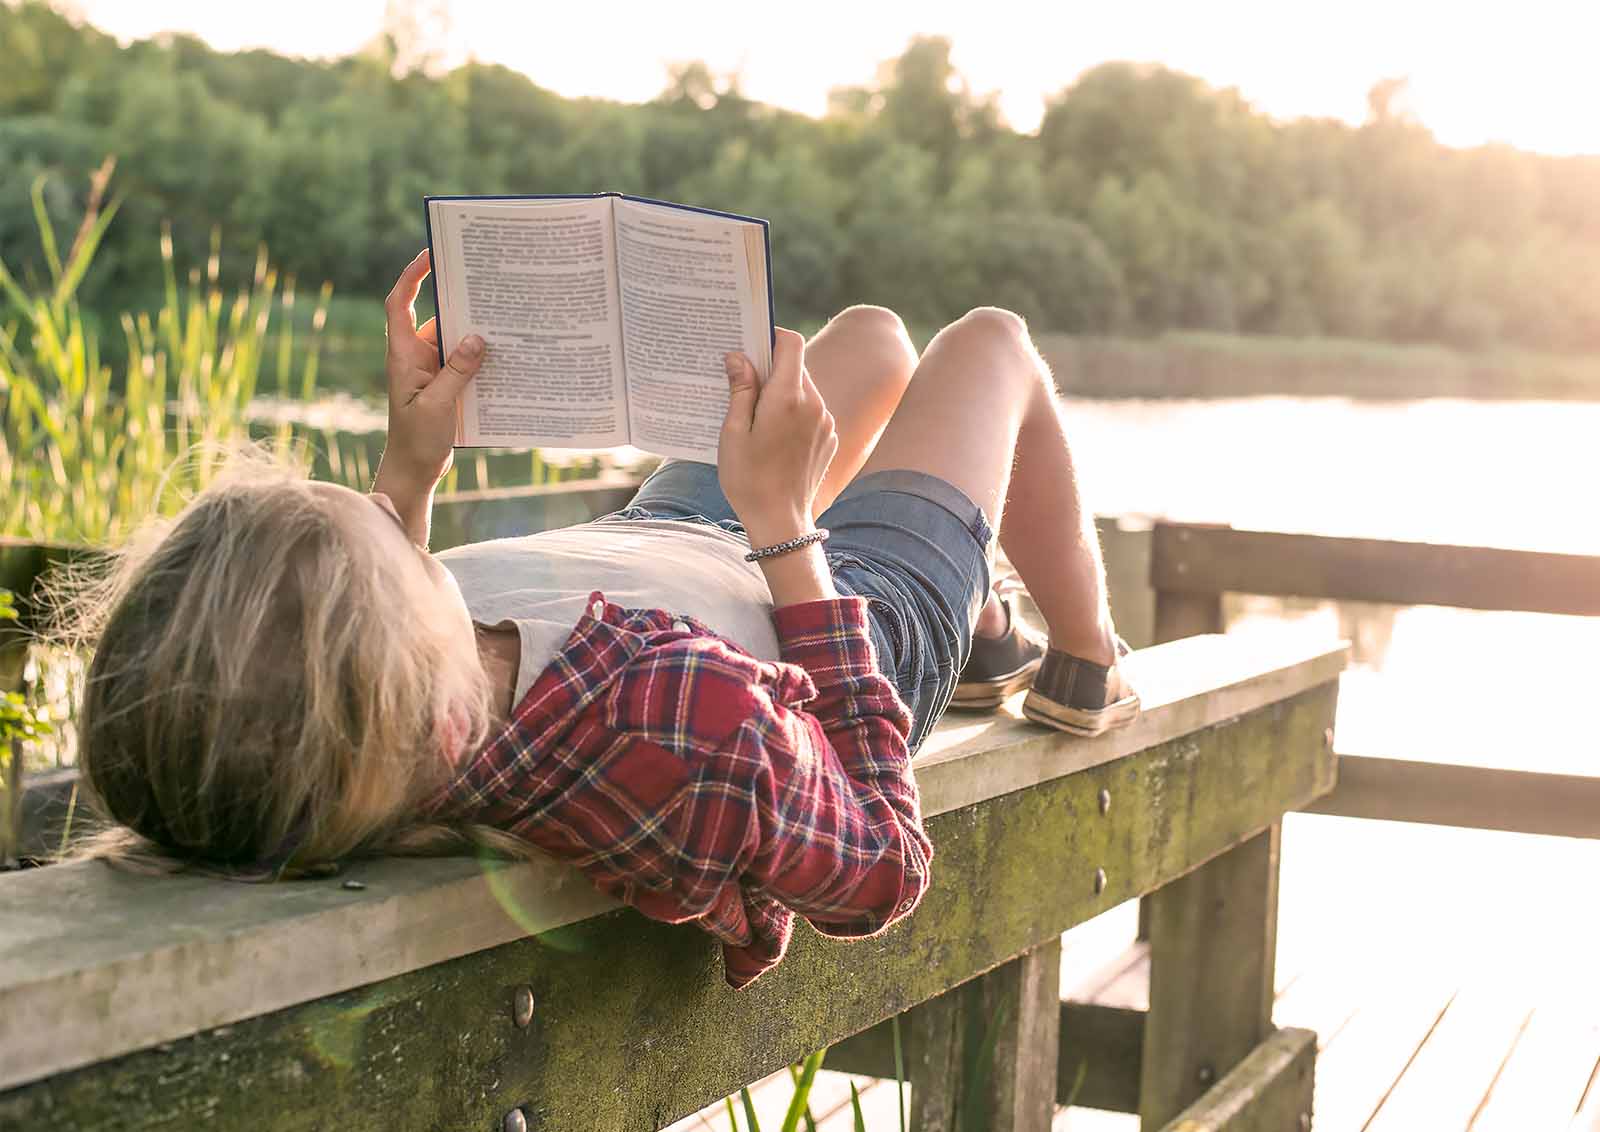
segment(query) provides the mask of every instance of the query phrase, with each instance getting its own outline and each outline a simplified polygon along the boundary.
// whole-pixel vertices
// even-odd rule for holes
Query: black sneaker
[[[1140,712],[1140,699],[1127,682],[1118,663],[1104,666],[1055,650],[1050,650],[1039,668],[1022,708],[1024,716],[1035,722],[1080,736],[1093,736],[1131,724]],[[1118,638],[1117,643],[1118,658],[1127,655],[1128,647]]]
[[[1006,699],[1029,685],[1044,659],[1047,649],[1046,643],[1024,628],[1015,617],[1009,597],[1002,597],[1001,602],[1007,614],[1007,628],[997,639],[974,636],[970,655],[960,674],[950,705],[954,710],[984,710],[996,708]]]

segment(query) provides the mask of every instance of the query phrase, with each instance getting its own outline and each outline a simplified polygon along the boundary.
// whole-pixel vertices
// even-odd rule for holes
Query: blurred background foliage
[[[35,0],[0,5],[0,249],[21,282],[48,277],[28,198],[37,176],[49,172],[45,207],[66,228],[83,215],[90,171],[114,155],[121,210],[80,293],[89,311],[137,309],[161,292],[163,265],[155,233],[168,220],[180,263],[207,260],[213,231],[222,232],[223,285],[246,283],[262,242],[285,271],[335,285],[330,332],[381,341],[381,313],[372,302],[421,242],[424,193],[575,192],[617,189],[756,214],[772,220],[779,321],[806,326],[855,301],[891,305],[916,327],[933,327],[982,302],[1015,308],[1040,331],[1139,336],[1175,331],[1312,336],[1565,353],[1600,350],[1600,158],[1539,156],[1500,146],[1448,149],[1402,112],[1403,82],[1378,84],[1362,127],[1325,119],[1271,120],[1236,93],[1161,67],[1108,63],[1085,72],[1052,99],[1037,134],[1018,134],[953,71],[947,40],[919,37],[868,86],[835,90],[820,120],[755,103],[700,63],[677,66],[661,96],[646,105],[558,97],[516,71],[472,63],[443,72],[396,28],[361,54],[324,62],[259,52],[218,53],[193,37],[170,35],[125,46]]]

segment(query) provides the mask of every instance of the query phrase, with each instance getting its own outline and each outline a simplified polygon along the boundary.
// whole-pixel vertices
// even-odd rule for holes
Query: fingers
[[[733,429],[747,432],[751,428],[758,398],[758,380],[753,365],[743,353],[729,352],[724,358],[730,391],[729,405],[724,424],[724,432]]]
[[[415,317],[413,306],[422,281],[428,274],[430,267],[429,253],[426,249],[421,252],[405,267],[385,301],[386,322],[389,338],[396,339],[415,332]]]
[[[444,367],[427,387],[430,400],[447,404],[453,402],[480,368],[485,352],[485,342],[480,336],[474,334],[466,336],[447,360]]]
[[[802,367],[800,389],[802,399],[815,402],[816,404],[826,406],[820,392],[813,382],[808,370]]]
[[[778,327],[773,352],[773,372],[768,384],[779,389],[787,388],[797,391],[801,388],[801,381],[804,369],[803,360],[804,338],[796,332]]]
[[[436,318],[431,317],[416,330],[417,336],[430,345],[436,345],[438,337],[437,324]]]

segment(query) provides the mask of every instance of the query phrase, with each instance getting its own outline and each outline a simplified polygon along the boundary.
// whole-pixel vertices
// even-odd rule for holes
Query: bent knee
[[[961,328],[964,332],[1023,340],[1028,339],[1028,328],[1024,318],[1012,311],[997,307],[985,306],[970,310],[952,325],[951,329]]]
[[[898,314],[888,308],[867,304],[857,304],[844,309],[830,319],[829,325],[866,333],[909,339],[905,324]]]

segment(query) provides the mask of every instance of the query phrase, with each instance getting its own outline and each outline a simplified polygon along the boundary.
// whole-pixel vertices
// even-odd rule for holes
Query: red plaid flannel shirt
[[[722,942],[727,982],[741,988],[778,962],[785,953],[796,911],[828,937],[871,936],[913,910],[926,887],[932,848],[924,833],[906,742],[911,721],[892,684],[876,668],[863,599],[849,597],[792,605],[774,613],[783,662],[759,661],[699,624],[660,610],[623,609],[595,594],[572,636],[516,707],[506,728],[460,769],[435,809],[509,831],[582,870],[599,889],[664,922],[692,921]]]

